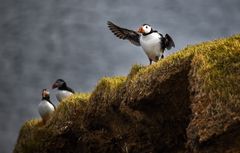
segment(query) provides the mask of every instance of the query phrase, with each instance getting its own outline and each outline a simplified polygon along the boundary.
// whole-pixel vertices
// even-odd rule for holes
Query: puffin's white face
[[[145,34],[147,34],[151,32],[152,30],[151,26],[146,24],[145,24],[139,28],[138,32]]]

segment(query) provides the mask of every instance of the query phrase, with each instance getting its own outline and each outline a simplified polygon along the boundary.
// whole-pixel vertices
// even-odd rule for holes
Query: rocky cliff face
[[[70,97],[60,104],[50,120],[44,125],[37,119],[26,122],[21,129],[14,153],[79,153],[160,153],[225,153],[229,152],[234,153],[240,152],[240,35],[236,35],[229,38],[206,42],[198,45],[190,46],[150,66],[143,66],[135,65],[132,69],[127,77],[104,78],[100,80],[94,91],[90,94],[86,94],[80,93]]]

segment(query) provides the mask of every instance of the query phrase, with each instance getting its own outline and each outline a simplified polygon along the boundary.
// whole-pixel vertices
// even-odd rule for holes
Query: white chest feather
[[[40,104],[38,106],[38,110],[41,117],[44,118],[47,116],[49,116],[53,111],[54,113],[54,109],[55,110],[53,105],[47,101],[46,100],[42,100]]]
[[[73,95],[73,93],[66,90],[58,90],[57,94],[56,95],[57,100],[60,102],[64,99],[72,95]]]
[[[157,33],[153,33],[145,36],[142,35],[140,38],[140,43],[144,51],[147,55],[148,57],[154,61],[156,61],[156,56],[159,57],[162,53],[160,51],[161,46],[160,45],[161,36]]]

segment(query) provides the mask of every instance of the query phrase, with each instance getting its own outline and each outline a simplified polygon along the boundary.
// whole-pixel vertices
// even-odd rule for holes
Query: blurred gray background
[[[190,44],[194,44],[209,40],[232,35],[240,32],[240,1],[238,0],[171,0],[134,0],[130,1],[124,0],[106,0],[102,1],[84,0],[0,0],[0,88],[0,153],[8,153],[12,151],[17,138],[20,127],[27,120],[39,117],[37,110],[37,106],[41,98],[41,90],[44,88],[49,88],[57,78],[62,78],[66,80],[70,87],[80,92],[87,92],[93,90],[99,78],[105,76],[126,75],[134,63],[148,65],[148,60],[141,48],[134,46],[127,41],[120,40],[113,35],[107,28],[106,24],[107,20],[111,20],[117,24],[134,30],[144,23],[148,23],[155,29],[164,34],[169,33],[174,39],[176,44],[176,48],[166,52],[166,56]],[[56,105],[57,103],[54,95],[52,99]]]

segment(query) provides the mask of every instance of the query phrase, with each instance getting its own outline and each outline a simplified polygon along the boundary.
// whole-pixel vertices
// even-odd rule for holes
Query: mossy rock
[[[185,152],[204,153],[212,152],[221,153],[233,152],[234,153],[240,152],[240,84],[240,35],[235,35],[229,38],[220,39],[189,46],[149,66],[134,65],[127,77],[106,77],[101,79],[94,90],[91,94],[77,94],[68,98],[60,104],[50,119],[44,126],[40,120],[32,120],[25,123],[20,131],[19,137],[14,151],[15,153],[50,152],[75,153],[79,152],[86,153],[110,153],[114,152],[119,153],[144,153],[149,152],[156,153],[160,152],[165,153],[181,153]]]

